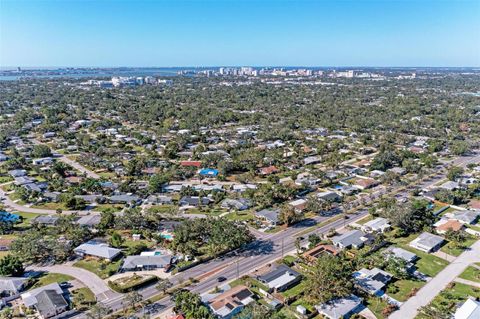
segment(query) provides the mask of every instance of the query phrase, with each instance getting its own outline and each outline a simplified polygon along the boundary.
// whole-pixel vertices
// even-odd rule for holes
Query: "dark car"
[[[217,278],[217,282],[223,282],[227,280],[227,278],[223,276],[221,276]]]

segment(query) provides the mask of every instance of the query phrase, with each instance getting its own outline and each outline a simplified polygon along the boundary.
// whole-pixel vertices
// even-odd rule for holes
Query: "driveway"
[[[419,290],[415,296],[403,303],[399,310],[393,313],[389,318],[392,319],[398,319],[415,318],[420,308],[429,304],[435,297],[439,293],[446,288],[449,283],[455,280],[455,278],[461,274],[470,264],[480,262],[480,240],[470,247],[472,248],[463,253]]]
[[[82,283],[91,290],[95,295],[98,301],[104,301],[109,299],[116,298],[120,296],[120,294],[115,292],[109,288],[107,284],[100,278],[94,274],[86,270],[79,268],[71,266],[63,265],[52,265],[54,266],[36,267],[29,267],[27,270],[41,271],[55,273],[59,273],[68,275],[74,278]]]

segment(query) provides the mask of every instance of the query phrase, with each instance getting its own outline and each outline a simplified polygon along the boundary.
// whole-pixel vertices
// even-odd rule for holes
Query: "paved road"
[[[203,276],[213,270],[218,270],[214,274],[207,278],[203,278],[200,282],[191,288],[192,292],[203,293],[209,291],[218,285],[216,278],[223,276],[231,280],[251,272],[263,265],[273,261],[281,257],[282,253],[286,253],[295,250],[295,239],[300,233],[306,239],[310,233],[315,233],[319,234],[326,233],[332,228],[338,229],[343,227],[346,221],[341,219],[305,234],[302,234],[312,223],[320,223],[329,218],[325,217],[317,217],[315,220],[305,221],[276,234],[271,234],[256,240],[248,246],[245,252],[238,256],[231,254],[222,257],[199,265],[193,268],[178,274],[170,279],[175,285],[190,278],[197,278]],[[361,204],[367,204],[386,193],[386,189],[379,187],[372,195],[365,199],[363,203],[359,202],[351,203],[351,207],[356,207]],[[466,165],[471,162],[480,162],[480,154],[472,157],[463,157],[456,160],[454,165]],[[145,300],[159,293],[154,287],[148,287],[139,291]],[[156,302],[164,310],[162,313],[174,306],[168,297]],[[112,309],[117,310],[122,309],[122,303],[123,299],[121,298],[107,303]],[[349,222],[353,222],[366,216],[367,212],[357,212]],[[445,174],[440,173],[429,181],[436,183],[445,178]],[[141,312],[136,315],[142,316]]]
[[[60,154],[59,153],[60,157],[55,157],[62,162],[73,167],[82,173],[84,173],[89,177],[97,179],[99,179],[101,176],[90,170],[86,168],[77,162],[73,160],[68,158],[67,156]],[[46,144],[36,139],[31,139],[32,144]]]
[[[1,202],[7,207],[17,211],[30,213],[37,214],[57,214],[56,210],[34,208],[18,204],[11,200],[6,192],[0,187],[0,198],[5,198]],[[101,212],[91,211],[75,211],[63,210],[62,213],[67,215],[69,214],[78,213],[78,215],[97,214]]]
[[[106,283],[100,278],[96,275],[86,270],[79,268],[71,266],[65,265],[53,265],[51,266],[36,266],[28,267],[27,270],[36,271],[40,271],[54,273],[59,273],[68,275],[76,279],[81,282],[92,291],[95,295],[98,301],[106,302],[110,299],[118,298],[121,294],[117,293],[110,289]]]
[[[81,173],[85,173],[87,176],[88,177],[92,178],[97,179],[101,178],[101,176],[90,170],[86,168],[77,162],[71,159],[66,156],[62,155],[63,156],[56,158],[60,161],[75,168],[77,170],[81,172]]]
[[[392,319],[404,319],[415,318],[420,308],[430,303],[439,292],[445,289],[450,282],[454,281],[457,276],[458,276],[472,263],[480,262],[480,240],[470,247],[472,248],[464,252],[436,276],[420,289],[415,296],[409,299],[401,305],[400,309],[392,314],[389,318]]]

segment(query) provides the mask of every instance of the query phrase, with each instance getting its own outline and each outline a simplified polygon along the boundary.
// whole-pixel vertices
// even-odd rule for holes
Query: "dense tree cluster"
[[[241,225],[223,218],[199,218],[185,221],[174,230],[174,240],[172,244],[172,248],[179,252],[190,255],[198,255],[200,247],[205,247],[211,256],[216,256],[223,251],[237,248],[254,239],[245,225]]]

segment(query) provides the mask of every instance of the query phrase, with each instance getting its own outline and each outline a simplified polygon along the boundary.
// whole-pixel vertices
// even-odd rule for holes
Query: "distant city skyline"
[[[0,0],[0,67],[208,67],[231,66],[376,67],[480,67],[480,1],[393,0],[389,1],[367,0],[324,1],[256,0],[248,1],[218,0],[194,1],[102,0],[98,1],[26,0]]]

